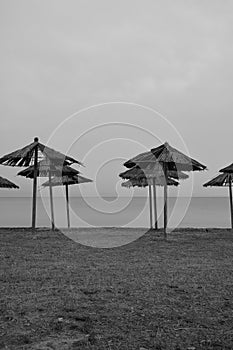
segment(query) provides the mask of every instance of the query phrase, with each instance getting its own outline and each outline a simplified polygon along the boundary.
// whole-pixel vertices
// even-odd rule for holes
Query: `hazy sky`
[[[202,184],[216,174],[220,168],[233,162],[232,150],[233,74],[233,1],[195,0],[107,1],[13,0],[0,0],[0,48],[0,90],[1,102],[0,107],[1,123],[0,154],[4,155],[31,142],[35,136],[39,136],[41,141],[59,150],[65,152],[69,149],[69,154],[85,162],[86,167],[82,170],[83,174],[96,180],[97,191],[103,195],[116,194],[116,190],[123,195],[129,192],[119,186],[117,174],[125,169],[120,165],[130,157],[166,141],[184,151],[189,151],[190,155],[208,166],[209,171],[194,175],[194,195],[227,195],[226,189],[203,189]],[[7,177],[20,185],[22,190],[17,195],[31,194],[31,181],[14,176],[21,169],[0,166],[0,175]],[[133,104],[109,104],[92,108],[82,112],[60,125],[69,116],[81,110],[97,104],[121,101]],[[96,194],[95,185],[85,185],[85,194]],[[181,193],[187,195],[191,180],[182,183]],[[157,114],[133,103],[152,108],[165,117],[167,121]],[[15,195],[16,191],[4,191],[0,195]],[[85,135],[78,139],[83,132]]]

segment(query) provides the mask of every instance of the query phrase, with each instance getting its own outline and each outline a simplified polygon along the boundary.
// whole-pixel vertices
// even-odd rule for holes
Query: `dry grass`
[[[171,234],[167,242],[154,233],[149,232],[135,242],[119,248],[107,249],[98,249],[82,246],[70,240],[60,233],[47,230],[39,230],[33,233],[29,230],[17,229],[0,229],[1,250],[0,333],[0,349],[61,349],[136,350],[141,348],[150,349],[192,349],[233,349],[233,235],[231,231],[223,230],[182,230]]]

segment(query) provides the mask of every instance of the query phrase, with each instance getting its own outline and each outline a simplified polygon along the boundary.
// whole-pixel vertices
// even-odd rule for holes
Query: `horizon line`
[[[132,198],[148,198],[148,196],[114,196],[110,195],[98,196],[89,196],[91,195],[83,196],[74,196],[70,195],[69,198]],[[229,197],[228,195],[222,196],[224,195],[219,196],[215,195],[216,196],[207,196],[199,195],[187,196],[184,195],[180,196],[167,196],[170,198],[227,198]],[[1,196],[0,194],[0,198],[32,198],[32,196]],[[37,196],[37,198],[50,198],[49,194],[45,196]],[[61,196],[53,195],[53,198],[64,198],[65,194],[64,196]],[[158,196],[155,198],[165,198],[162,196]]]

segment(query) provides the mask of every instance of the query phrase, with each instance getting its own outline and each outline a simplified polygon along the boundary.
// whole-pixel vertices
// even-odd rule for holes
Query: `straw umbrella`
[[[127,168],[131,168],[136,165],[140,166],[143,171],[148,167],[152,167],[158,164],[161,166],[166,180],[168,179],[168,171],[173,171],[177,172],[182,171],[200,171],[206,169],[206,166],[191,158],[176,149],[171,147],[167,142],[156,148],[152,148],[149,152],[145,152],[140,154],[124,163]],[[167,231],[167,181],[165,181],[164,192],[164,235],[166,239],[167,234],[166,229]]]
[[[169,184],[169,179],[183,180],[188,178],[189,176],[181,171],[169,170],[168,169],[167,178],[167,183],[165,180],[163,169],[160,164],[161,163],[157,163],[153,164],[153,163],[145,167],[144,172],[147,178],[151,180],[153,185],[154,205],[155,225],[155,229],[158,229],[157,216],[156,192],[156,180],[159,179],[159,183],[163,178],[163,183],[162,185],[165,189],[165,186],[170,185],[174,185],[170,183]]]
[[[56,164],[52,162],[48,159],[45,159],[39,162],[38,161],[38,166],[36,172],[36,177],[48,177],[49,179],[48,183],[50,184],[49,187],[50,199],[51,217],[52,229],[53,231],[55,227],[54,212],[53,198],[52,187],[52,176],[62,176],[66,175],[73,176],[79,174],[79,171],[70,167],[71,166]],[[34,179],[35,174],[33,165],[19,172],[17,175],[24,176],[24,177]]]
[[[232,191],[232,187],[233,169],[233,164],[230,166],[220,170],[220,172],[224,172],[203,185],[205,187],[213,187],[211,186],[218,187],[229,187],[229,195],[230,205],[231,225],[232,230],[233,228],[233,210]],[[225,172],[228,171],[230,172]]]
[[[69,176],[71,175],[67,175],[59,177],[57,176],[56,176],[51,179],[51,182],[48,181],[42,184],[43,187],[52,186],[65,186],[66,194],[66,202],[67,214],[67,218],[68,228],[70,228],[70,224],[69,205],[69,193],[68,186],[71,185],[94,182],[93,181],[89,179],[79,175]]]
[[[0,188],[18,189],[19,189],[19,186],[18,186],[9,180],[0,176]]]
[[[152,185],[159,186],[163,186],[165,185],[165,181],[164,177],[157,177],[152,179],[147,178],[144,176],[145,177],[135,178],[137,177],[132,178],[129,180],[122,183],[121,185],[128,188],[137,186],[138,187],[144,187],[148,186],[149,190],[149,198],[150,218],[150,226],[151,230],[153,228],[152,209],[152,191],[151,189]],[[178,186],[180,182],[178,182],[173,179],[169,177],[168,177],[167,181],[167,185],[172,186]],[[154,207],[155,211],[154,213],[155,217],[155,229],[158,229],[157,222],[157,212],[156,207]],[[154,200],[155,198],[155,192],[154,194]],[[155,203],[156,206],[156,200],[154,203]]]
[[[220,173],[221,172],[225,174],[228,174],[228,179],[229,193],[230,201],[231,215],[232,229],[233,227],[233,210],[232,193],[232,184],[233,168],[233,163],[228,166],[224,168],[220,169]]]
[[[22,148],[8,154],[0,158],[0,164],[12,166],[27,167],[31,164],[33,164],[34,173],[33,180],[33,195],[32,218],[32,228],[34,229],[36,225],[36,203],[37,195],[36,197],[37,189],[37,175],[38,161],[45,157],[50,160],[61,166],[65,165],[69,165],[73,163],[77,164],[82,165],[79,161],[73,158],[63,154],[40,143],[38,138],[36,136],[32,143]]]
[[[156,180],[158,183],[158,185],[161,185],[161,182],[164,178],[164,174],[161,166],[157,161],[157,163],[146,165],[145,169],[141,169],[140,166],[136,165],[131,168],[123,173],[119,174],[120,177],[124,179],[135,179],[133,178],[139,179],[143,178],[150,179],[153,185],[149,185],[149,198],[151,197],[151,188],[150,186],[153,186],[154,209],[155,224],[155,228],[157,231],[158,227],[157,213],[156,192]],[[168,177],[171,179],[186,179],[190,176],[180,171],[176,171],[172,170],[168,172]]]
[[[230,203],[231,213],[231,217],[232,229],[233,227],[233,210],[232,193],[232,186],[233,170],[233,163],[228,166],[224,168],[220,169],[220,172],[226,174],[228,174],[228,181],[229,191]]]

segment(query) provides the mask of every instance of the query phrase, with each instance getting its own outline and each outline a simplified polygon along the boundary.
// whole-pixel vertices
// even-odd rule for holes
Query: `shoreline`
[[[89,231],[90,230],[124,230],[128,231],[139,230],[146,230],[147,232],[151,231],[158,232],[162,232],[164,228],[160,228],[157,230],[144,227],[131,227],[109,226],[96,226],[88,227],[82,226],[84,227],[70,227],[72,228],[63,227],[55,228],[55,232],[63,230],[66,231],[85,230]],[[215,231],[233,231],[233,228],[219,227],[178,227],[173,229],[168,227],[168,230],[171,230],[171,232],[175,232],[196,231],[202,231],[206,232]],[[17,226],[12,226],[1,227],[0,225],[0,233],[2,230],[13,231],[11,230],[30,231],[51,231],[53,230],[49,227],[43,226],[32,229],[31,227]]]

